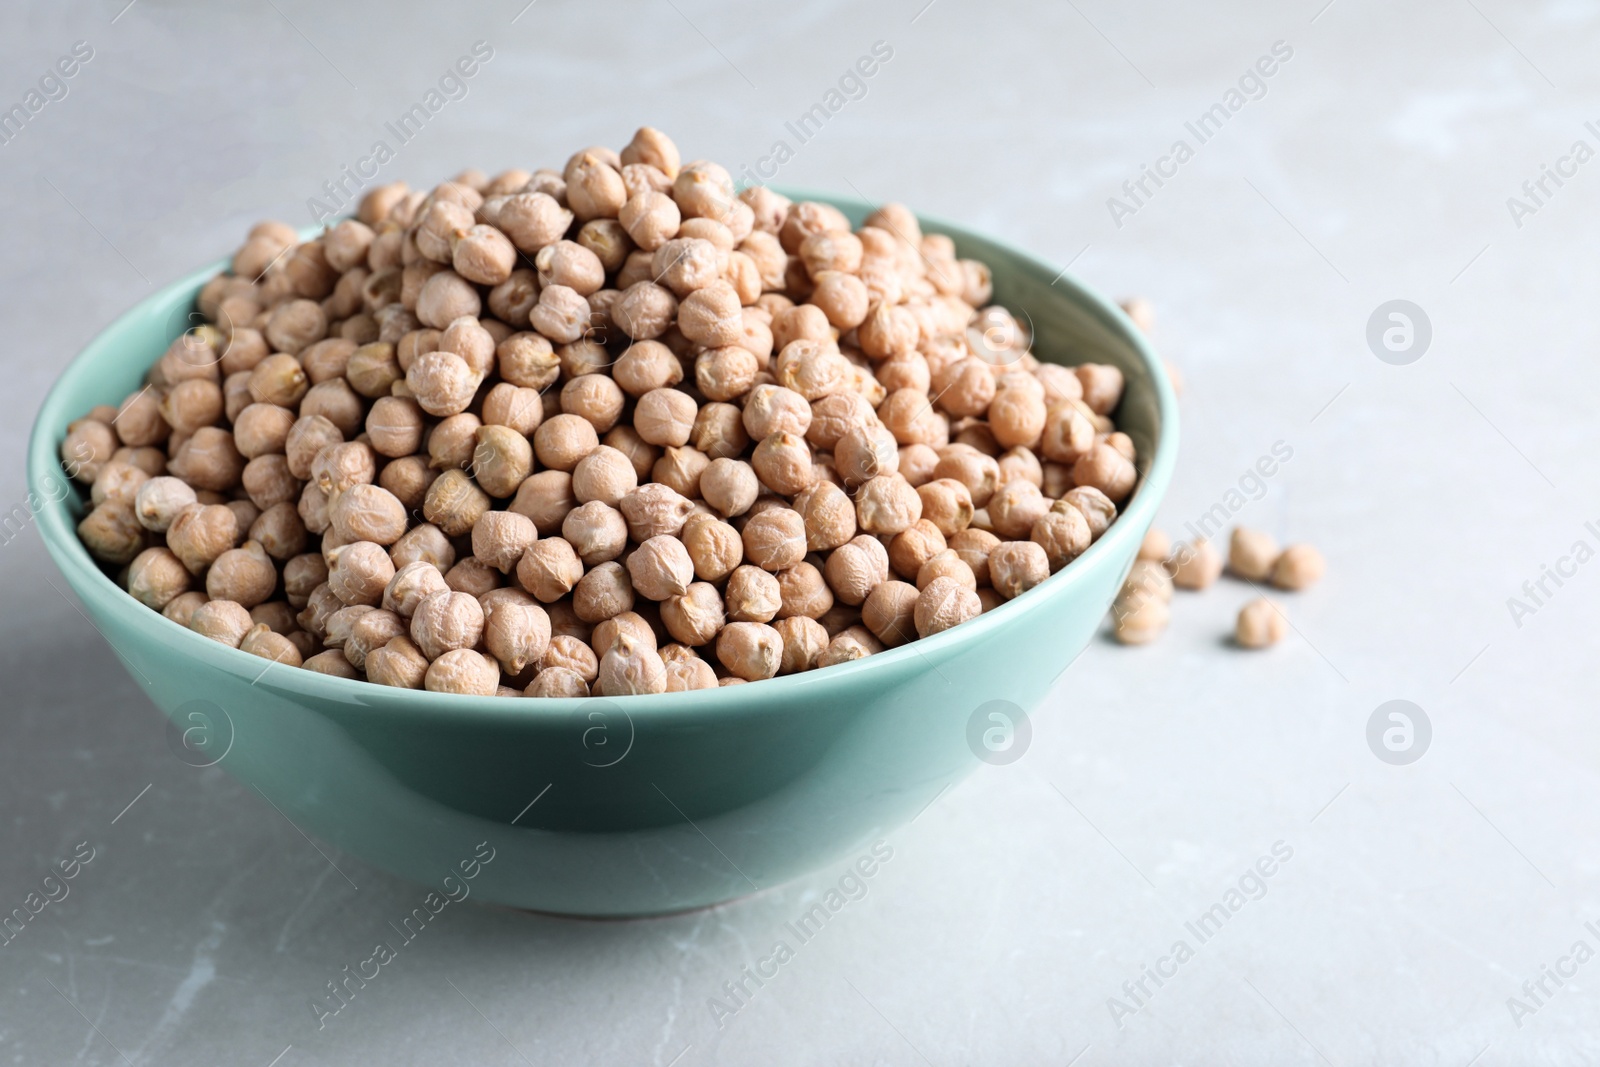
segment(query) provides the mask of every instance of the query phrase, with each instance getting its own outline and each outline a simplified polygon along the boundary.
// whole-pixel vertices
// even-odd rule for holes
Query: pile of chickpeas
[[[895,203],[877,208],[858,229],[829,204],[791,201],[760,185],[736,192],[728,171],[709,161],[684,162],[665,134],[643,127],[621,151],[587,147],[556,170],[463,173],[425,193],[390,184],[366,194],[357,214],[304,243],[283,223],[263,222],[197,299],[203,323],[177,339],[119,408],[99,407],[68,427],[61,454],[92,494],[79,536],[141,603],[212,639],[279,663],[387,685],[454,693],[576,697],[712,688],[832,666],[952,628],[1034,588],[1102,535],[1136,484],[1134,443],[1111,422],[1124,382],[1115,366],[1044,364],[1031,354],[1029,329],[991,299],[991,273]]]

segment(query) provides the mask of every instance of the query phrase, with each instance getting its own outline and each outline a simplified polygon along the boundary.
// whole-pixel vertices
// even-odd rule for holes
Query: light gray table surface
[[[1181,461],[1160,522],[1175,533],[1220,500],[1277,441],[1293,455],[1234,518],[1323,548],[1331,567],[1319,587],[1284,598],[1295,630],[1271,653],[1243,654],[1225,641],[1248,588],[1231,580],[1177,599],[1165,639],[1137,650],[1098,640],[1054,688],[1021,761],[977,771],[887,840],[894,854],[856,900],[729,1018],[709,1004],[844,872],[842,865],[738,903],[671,919],[595,924],[475,907],[453,909],[320,1032],[306,1003],[418,900],[419,890],[336,851],[327,857],[249,788],[172,757],[157,713],[71,601],[32,528],[0,545],[0,912],[19,904],[80,840],[97,850],[63,899],[0,951],[0,1063],[39,1064],[837,1063],[842,1064],[1580,1064],[1600,1058],[1599,962],[1574,960],[1575,942],[1600,951],[1600,774],[1594,667],[1600,565],[1582,564],[1519,620],[1507,602],[1595,533],[1599,185],[1599,7],[1579,0],[1146,4],[949,1],[720,6],[704,1],[338,5],[289,0],[223,5],[113,0],[96,4],[8,3],[0,36],[0,108],[16,103],[79,40],[94,56],[0,151],[5,342],[0,501],[22,500],[24,436],[46,390],[85,341],[152,288],[233,247],[256,218],[311,222],[306,203],[480,39],[494,56],[382,172],[425,185],[461,168],[554,165],[585,143],[621,144],[644,122],[670,131],[689,157],[755,164],[781,138],[796,150],[775,181],[903,202],[1016,242],[1112,295],[1147,294],[1158,310],[1157,344],[1187,376]],[[1425,757],[1394,767],[1368,749],[1368,717],[1391,698],[1415,701],[1433,724]],[[1432,344],[1407,366],[1380,362],[1365,340],[1369,316],[1391,299],[1414,301],[1431,323]],[[880,40],[893,57],[803,146],[785,129]],[[1204,944],[1186,930],[1276,846],[1293,856]],[[1203,145],[1188,128],[1279,42],[1292,53]],[[1182,138],[1195,152],[1129,213],[1107,203]],[[1136,1001],[1124,989],[1181,939],[1195,954]],[[1577,974],[1533,991],[1546,966]]]

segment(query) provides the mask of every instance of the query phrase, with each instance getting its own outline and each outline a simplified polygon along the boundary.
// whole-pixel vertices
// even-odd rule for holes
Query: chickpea
[[[989,556],[990,581],[994,589],[1007,599],[1013,599],[1037,585],[1050,575],[1049,560],[1043,547],[1031,541],[1003,541],[992,549]]]
[[[416,299],[415,316],[423,325],[442,330],[455,320],[464,316],[478,317],[482,309],[482,300],[472,283],[452,270],[444,269],[435,273],[424,282]]]
[[[422,689],[430,665],[428,660],[414,642],[404,635],[394,637],[381,647],[372,649],[365,655],[365,668],[368,680],[379,684],[401,688]]]
[[[1207,539],[1201,538],[1190,544],[1181,544],[1175,547],[1166,564],[1174,584],[1183,589],[1202,590],[1215,582],[1224,567],[1222,557]]]
[[[858,527],[864,531],[873,534],[897,534],[921,518],[921,500],[914,488],[902,478],[892,474],[873,477],[861,486],[855,495]]]
[[[654,648],[641,643],[631,633],[621,633],[600,660],[595,692],[602,695],[615,696],[665,692],[667,687],[667,674],[666,665]]]
[[[1170,536],[1160,529],[1153,526],[1146,531],[1137,554],[1137,560],[1162,562],[1171,554],[1172,544]],[[1275,542],[1272,547],[1272,555],[1277,555]],[[1245,531],[1250,534],[1256,531]]]
[[[559,531],[566,516],[577,504],[572,487],[572,477],[567,471],[545,470],[531,476],[522,483],[509,509],[529,517],[542,537],[547,537]]]
[[[533,447],[525,436],[512,428],[503,426],[479,426],[476,431],[477,443],[473,453],[472,468],[474,480],[490,496],[502,499],[512,497],[533,468]]]
[[[1155,640],[1165,629],[1170,618],[1170,608],[1166,602],[1156,597],[1138,596],[1131,598],[1119,596],[1112,609],[1113,621],[1113,635],[1119,643],[1132,645],[1145,644]]]
[[[621,332],[635,341],[652,339],[662,336],[673,323],[679,309],[678,301],[671,289],[647,279],[633,283],[625,288],[621,297],[612,307],[612,319]],[[670,242],[657,252],[657,256],[672,246]]]
[[[205,593],[191,590],[180,594],[172,599],[162,610],[162,615],[188,629],[194,611],[200,606],[208,602]]]
[[[208,426],[197,430],[181,444],[170,464],[171,473],[181,478],[197,489],[225,492],[238,485],[243,472],[245,461],[236,448],[232,436],[227,430]]]
[[[129,593],[146,606],[161,612],[177,597],[188,590],[190,575],[183,562],[167,547],[151,547],[140,552],[130,563],[127,586]]]
[[[843,545],[856,535],[856,515],[854,503],[842,489],[830,482],[819,481],[795,497],[794,508],[802,518],[806,534],[808,551],[828,551]]]
[[[804,615],[795,615],[780,620],[773,626],[783,642],[778,674],[793,674],[813,669],[829,642],[828,632],[818,621]]]
[[[728,617],[736,621],[766,622],[775,617],[782,606],[782,592],[777,578],[760,568],[746,564],[737,567],[729,577],[724,597]]]
[[[381,602],[382,608],[403,618],[411,619],[422,601],[433,594],[449,591],[443,575],[433,561],[417,560],[406,563],[398,568],[386,587]]]
[[[781,604],[778,614],[779,619],[797,616],[817,618],[826,613],[834,605],[834,596],[819,569],[809,562],[802,561],[777,573]]]
[[[145,529],[158,533],[165,533],[177,515],[187,507],[196,503],[196,495],[194,489],[180,479],[168,476],[158,476],[147,481],[138,488],[134,501],[135,518]]]
[[[329,649],[306,658],[301,664],[302,668],[317,673],[350,679],[359,679],[362,675],[349,662],[339,649]]]
[[[651,480],[668,486],[685,497],[696,498],[701,496],[700,482],[712,461],[703,453],[689,446],[678,447],[673,446],[665,449],[663,455],[654,462],[650,475]]]
[[[477,599],[465,592],[441,591],[426,596],[417,604],[411,617],[410,638],[430,661],[437,660],[448,651],[474,648],[483,636],[485,618],[483,610]]]
[[[500,587],[502,575],[498,570],[470,555],[459,560],[444,575],[446,584],[452,591],[461,592],[479,598]]]
[[[468,533],[476,522],[490,507],[490,498],[464,471],[452,469],[443,472],[428,488],[423,507],[423,512],[428,521],[438,526],[447,536],[456,537]]]
[[[1271,577],[1272,584],[1280,589],[1297,590],[1307,588],[1322,577],[1326,569],[1326,563],[1321,553],[1310,544],[1293,544],[1284,549],[1272,566]]]
[[[1047,459],[1064,464],[1073,464],[1095,448],[1095,430],[1093,422],[1074,402],[1057,403],[1048,410],[1040,445],[1041,450]]]
[[[681,660],[668,662],[666,666],[666,692],[673,692],[717,688],[718,680],[712,666],[698,657],[690,657]]]
[[[696,576],[704,582],[717,582],[728,576],[743,561],[743,544],[741,535],[728,523],[713,519],[685,522],[681,532],[682,539],[693,563]]]
[[[256,624],[241,640],[239,646],[240,650],[271,661],[284,663],[292,667],[300,667],[303,662],[302,655],[299,649],[289,637],[274,631],[264,624]]]
[[[860,535],[830,553],[825,565],[825,576],[838,599],[847,605],[860,606],[874,589],[888,579],[890,564],[888,553],[880,541],[871,536]]]
[[[277,570],[271,559],[257,542],[247,541],[242,548],[226,550],[213,562],[206,575],[206,593],[211,599],[233,601],[248,609],[269,599],[276,588],[278,580]]]
[[[1118,368],[1109,365],[1088,363],[1073,368],[1081,386],[1083,400],[1096,415],[1108,415],[1118,406],[1124,386],[1124,376]]]
[[[693,563],[683,543],[676,537],[661,535],[647,540],[628,556],[627,569],[634,589],[649,600],[660,601],[685,593],[694,578]]]
[[[1250,649],[1263,649],[1274,645],[1287,634],[1289,624],[1286,615],[1279,606],[1269,599],[1263,597],[1251,600],[1241,608],[1236,623],[1235,640],[1239,647]]]
[[[834,636],[816,662],[818,667],[825,667],[848,662],[867,657],[883,650],[884,646],[878,639],[863,626],[858,625],[849,627]]]
[[[347,605],[378,605],[385,589],[395,573],[394,564],[383,547],[372,542],[358,541],[329,550],[325,548],[324,552],[329,568],[328,584],[336,596]]]
[[[784,649],[783,638],[776,629],[759,622],[741,621],[730,623],[721,630],[716,641],[716,651],[719,661],[734,676],[750,682],[775,676],[781,663]]]
[[[749,392],[761,367],[754,354],[736,344],[729,344],[722,347],[710,348],[702,352],[697,359],[695,369],[697,386],[703,395],[714,401],[731,401]]]
[[[424,679],[424,688],[430,692],[455,693],[482,696],[493,696],[498,688],[499,669],[494,660],[478,652],[464,648],[450,651],[435,659],[428,667]]]
[[[341,493],[330,507],[330,518],[333,529],[338,536],[348,541],[370,541],[382,545],[392,545],[406,532],[407,516],[404,506],[395,495],[377,485],[363,484],[353,486]]]
[[[1096,539],[1103,534],[1117,515],[1116,505],[1099,489],[1081,485],[1070,490],[1051,507],[1056,510],[1069,506],[1076,508],[1085,518],[1089,525],[1092,539]]]
[[[1028,537],[1038,519],[1050,510],[1051,504],[1034,483],[1024,480],[1004,482],[991,498],[986,508],[995,533],[1005,540],[1018,540]]]
[[[245,635],[253,629],[255,624],[244,606],[227,600],[210,600],[196,608],[191,615],[188,624],[190,629],[206,637],[233,648],[238,648]]]
[[[496,346],[496,362],[500,376],[507,382],[520,387],[542,390],[555,382],[560,373],[559,360],[549,340],[540,334],[523,332],[511,335]]]
[[[988,407],[988,422],[997,442],[1004,448],[1018,447],[1031,449],[1039,445],[1048,419],[1041,389],[1012,386],[998,389]],[[1036,381],[1029,376],[1013,374],[1002,380],[1002,384],[1014,380]]]
[[[798,513],[785,506],[764,511],[750,519],[741,530],[745,558],[758,567],[770,571],[778,571],[793,566],[803,560],[807,550],[807,539],[804,521]]]
[[[501,671],[510,676],[520,675],[529,665],[538,663],[547,651],[550,635],[549,617],[542,608],[528,599],[503,598],[492,601],[484,610],[484,642],[489,654],[497,660]]]
[[[1227,565],[1229,570],[1239,577],[1251,582],[1263,582],[1271,579],[1274,566],[1280,555],[1280,550],[1275,540],[1263,532],[1240,526],[1231,532]],[[1164,554],[1156,558],[1166,558]],[[1141,545],[1141,557],[1144,550]]]
[[[964,587],[977,592],[978,586],[977,577],[971,565],[954,548],[948,548],[931,556],[919,569],[915,577],[915,584],[919,590],[925,589],[928,584],[938,577],[947,577],[956,581]]]
[[[1058,571],[1088,548],[1091,541],[1088,523],[1076,509],[1067,508],[1060,511],[1050,511],[1043,514],[1033,523],[1029,536],[1030,540],[1044,548],[1051,573]]]
[[[585,567],[570,543],[561,538],[548,537],[535,542],[526,550],[517,565],[516,572],[518,584],[542,603],[551,604],[571,592],[583,575]]]
[[[976,592],[950,577],[937,577],[925,586],[918,595],[913,611],[914,624],[919,637],[931,636],[977,616],[981,611],[981,603]]]
[[[613,560],[598,565],[586,572],[573,588],[573,608],[579,619],[591,623],[597,623],[634,608],[634,590],[625,568]]]
[[[854,379],[853,365],[839,352],[832,341],[821,342],[799,339],[781,347],[774,368],[777,383],[798,393],[812,403],[834,394],[850,392]],[[813,420],[818,417],[814,409]]]
[[[207,505],[196,503],[182,508],[171,520],[166,533],[168,546],[194,575],[201,575],[220,555],[234,547],[239,529],[237,519],[232,511],[223,505]]]
[[[626,547],[628,536],[627,524],[619,510],[601,501],[591,501],[571,511],[563,522],[562,535],[586,565],[592,566],[618,558]]]
[[[542,668],[525,690],[525,695],[532,697],[544,697],[567,698],[591,696],[588,683],[576,672],[564,667]]]
[[[710,347],[735,346],[743,334],[743,320],[739,295],[727,281],[715,280],[683,296],[678,311],[677,326],[684,336],[694,343]],[[742,389],[731,395],[739,395]]]
[[[816,475],[810,449],[804,438],[794,434],[780,431],[765,438],[757,445],[749,463],[762,484],[780,496],[793,497],[816,483]]]
[[[405,380],[411,395],[425,412],[435,416],[447,416],[464,412],[473,400],[481,380],[461,357],[452,352],[434,351],[417,357],[407,372]]]
[[[647,483],[625,495],[619,506],[628,524],[630,536],[641,543],[651,537],[662,535],[678,536],[694,506],[689,500],[666,486],[655,483]]]
[[[1073,478],[1077,485],[1090,487],[1098,489],[1114,502],[1119,503],[1128,496],[1137,480],[1137,472],[1132,463],[1111,444],[1102,443],[1095,446],[1088,452],[1078,458],[1072,469]]]
[[[704,581],[690,583],[683,593],[664,599],[661,604],[662,622],[673,639],[689,646],[701,646],[711,642],[727,621],[723,598],[714,585]]]
[[[735,458],[742,454],[750,440],[743,427],[740,409],[732,404],[713,402],[701,407],[693,419],[689,439],[696,449],[713,458]]]

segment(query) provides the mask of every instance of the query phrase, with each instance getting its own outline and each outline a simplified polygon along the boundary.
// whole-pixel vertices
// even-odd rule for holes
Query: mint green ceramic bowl
[[[587,917],[661,914],[721,902],[784,882],[855,851],[915,817],[944,787],[980,766],[969,726],[983,704],[1004,700],[1030,712],[1096,632],[1168,485],[1177,448],[1177,405],[1161,363],[1114,304],[1032,256],[960,228],[928,220],[927,230],[950,234],[960,251],[992,266],[996,300],[1033,323],[1037,356],[1055,362],[1101,361],[1121,367],[1128,382],[1117,420],[1139,446],[1141,482],[1118,521],[1084,555],[1034,590],[956,629],[848,665],[719,690],[587,701],[478,698],[393,689],[275,665],[202,638],[138,604],[94,564],[74,534],[84,495],[68,489],[56,455],[67,424],[97,404],[115,404],[138,387],[147,369],[181,330],[199,288],[221,265],[197,271],[138,304],[95,339],[67,369],[46,400],[32,434],[27,474],[48,550],[125,667],[173,723],[202,730],[208,754],[314,835],[397,876],[435,885],[488,842],[494,856],[471,885],[475,897],[514,906]],[[858,201],[811,196],[834,203],[859,223],[869,209]],[[984,710],[975,733],[993,726]]]

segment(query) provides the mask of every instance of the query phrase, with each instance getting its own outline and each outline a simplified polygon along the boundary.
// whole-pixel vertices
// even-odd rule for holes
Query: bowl
[[[1116,523],[1078,559],[1031,591],[954,629],[849,664],[717,690],[585,700],[483,698],[395,689],[274,664],[202,637],[135,602],[92,560],[74,533],[87,494],[67,482],[57,455],[67,424],[97,404],[118,404],[186,325],[197,291],[223,264],[197,271],[142,301],[105,330],[69,365],[43,404],[30,441],[27,476],[44,543],[91,619],[154,705],[164,711],[174,752],[191,765],[220,764],[308,833],[401,878],[450,890],[471,873],[471,895],[504,905],[575,916],[622,917],[672,913],[738,898],[855,854],[917,816],[942,790],[982,765],[1020,757],[1031,733],[1027,717],[1098,630],[1168,486],[1177,448],[1176,401],[1160,361],[1119,308],[1058,269],[994,240],[930,218],[924,229],[952,237],[961,255],[982,259],[992,268],[995,299],[1032,324],[1039,359],[1116,364],[1127,378],[1117,422],[1137,443],[1141,480]],[[871,208],[858,201],[794,191],[795,198],[827,200],[858,224]]]

